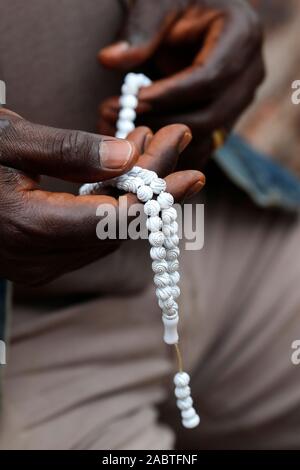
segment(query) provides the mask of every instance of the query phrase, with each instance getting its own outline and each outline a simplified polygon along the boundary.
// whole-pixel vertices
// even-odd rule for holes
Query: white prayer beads
[[[200,422],[200,418],[197,414],[193,406],[193,401],[191,397],[191,390],[189,386],[190,378],[188,374],[184,372],[180,372],[175,375],[174,379],[175,389],[175,395],[177,398],[177,407],[181,410],[182,422],[183,426],[190,429],[198,426]]]
[[[177,299],[181,293],[178,284],[180,277],[178,270],[179,266],[178,257],[180,253],[178,232],[177,213],[173,206],[174,202],[173,196],[166,191],[166,182],[157,176],[155,172],[135,166],[128,173],[103,183],[87,184],[81,187],[80,194],[91,194],[106,186],[112,186],[124,191],[136,194],[138,199],[144,203],[144,211],[148,218],[146,224],[149,231],[150,254],[158,303],[162,311],[162,319],[164,326],[164,340],[167,345],[175,345],[178,354],[178,342],[179,338],[177,328],[179,319]],[[140,88],[151,84],[150,80],[142,74],[129,73],[125,78],[122,88],[122,95],[120,99],[121,108],[117,125],[116,138],[126,138],[127,134],[134,129],[134,122],[136,115],[135,109],[138,104],[137,96]],[[183,426],[187,428],[193,428],[199,425],[200,419],[192,405],[193,401],[190,395],[191,391],[189,386],[190,378],[188,374],[182,371],[180,366],[180,372],[174,376],[176,403],[181,412]]]

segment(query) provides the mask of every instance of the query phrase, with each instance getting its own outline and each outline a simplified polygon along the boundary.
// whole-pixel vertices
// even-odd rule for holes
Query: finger
[[[22,251],[26,243],[30,246],[34,243],[37,247],[50,249],[53,245],[54,249],[82,250],[87,248],[100,247],[96,232],[97,223],[101,220],[98,215],[100,208],[108,210],[110,215],[115,217],[118,204],[117,200],[113,197],[104,195],[96,196],[76,196],[65,193],[54,193],[38,190],[23,192],[23,209],[18,218],[17,230],[22,238],[22,243],[18,243]],[[101,247],[107,242],[104,240]]]
[[[223,16],[223,14],[220,10],[214,9],[206,9],[205,7],[195,6],[186,10],[184,14],[177,22],[173,24],[165,39],[165,43],[172,45],[185,44],[194,43],[202,39],[202,35],[211,23],[217,19]]]
[[[245,66],[259,49],[261,42],[261,36],[259,26],[254,24],[254,20],[246,21],[241,12],[233,12],[225,18],[218,18],[212,23],[203,47],[192,65],[170,77],[156,81],[150,87],[141,88],[139,98],[143,101],[148,102],[155,109],[169,109],[183,107],[205,98],[212,97],[220,88],[220,84],[226,85],[243,70]],[[249,31],[252,26],[255,32]]]
[[[142,126],[138,127],[128,134],[127,138],[131,141],[134,142],[135,145],[138,150],[139,154],[143,154],[146,148],[147,148],[153,137],[153,134],[150,128],[145,126]]]
[[[137,165],[157,172],[160,176],[164,176],[170,173],[176,166],[180,154],[190,142],[192,138],[190,130],[187,126],[178,124],[170,125],[158,130],[158,132],[153,136],[152,131],[147,127],[138,127],[127,137],[134,142],[139,149],[141,148],[141,143],[143,143],[145,152],[137,161]]]
[[[198,171],[194,170],[187,170],[174,173],[170,175],[165,178],[167,185],[167,191],[173,195],[175,202],[181,202],[188,198],[193,196],[199,192],[205,185],[205,178],[204,174]]]
[[[249,66],[245,72],[208,106],[204,108],[189,112],[173,114],[162,114],[156,115],[150,114],[139,116],[138,122],[145,123],[155,130],[160,127],[172,123],[181,122],[190,127],[197,137],[210,133],[219,128],[226,127],[229,122],[232,124],[239,117],[241,113],[253,100],[257,87],[263,79],[264,75],[264,68],[262,60],[258,59]],[[245,86],[240,86],[242,82]]]
[[[34,124],[18,117],[8,117],[6,113],[1,111],[0,116],[1,131],[0,138],[1,149],[0,156],[0,164],[26,172],[53,176],[72,181],[84,182],[89,181],[97,181],[113,177],[125,172],[134,165],[138,157],[138,152],[133,142],[102,135],[91,134],[86,132],[69,130],[63,130]]]
[[[179,124],[167,126],[158,131],[153,137],[147,148],[145,154],[140,157],[137,163],[141,167],[149,169],[156,172],[160,177],[164,177],[172,172],[176,166],[180,154],[186,147],[191,142],[192,136],[190,129],[187,126]]]
[[[113,68],[128,70],[142,64],[151,57],[167,33],[182,11],[182,8],[173,1],[170,8],[170,2],[161,2],[156,8],[151,1],[145,2],[137,0],[134,4],[129,13],[122,36],[122,41],[102,49],[99,53],[99,59],[103,65]]]

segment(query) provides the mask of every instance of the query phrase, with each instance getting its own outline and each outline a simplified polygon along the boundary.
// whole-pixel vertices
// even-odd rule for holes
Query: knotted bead
[[[162,232],[158,231],[159,232],[154,232],[150,233],[149,238],[149,242],[153,247],[163,246],[165,239],[165,238]]]
[[[147,216],[151,216],[152,217],[157,216],[160,212],[160,207],[159,203],[156,200],[152,200],[147,202],[146,203],[144,206],[144,212]]]
[[[178,271],[174,271],[176,272],[169,273],[169,277],[172,283],[175,285],[180,281],[180,275]]]
[[[119,114],[119,119],[122,120],[131,121],[133,122],[136,118],[136,112],[134,109],[130,108],[122,108]]]
[[[151,188],[149,186],[143,185],[144,186],[140,186],[137,191],[137,196],[139,200],[143,202],[147,202],[151,200],[153,196],[153,192]]]
[[[172,288],[172,292],[171,294],[174,298],[175,299],[179,297],[180,295],[180,288],[177,286],[173,286]]]
[[[163,224],[162,230],[165,236],[166,237],[170,237],[172,234],[171,224]]]
[[[159,216],[152,216],[154,217],[149,217],[146,222],[146,226],[149,231],[153,232],[157,232],[161,230],[163,225],[162,220]]]
[[[87,195],[94,191],[94,184],[92,184],[86,183],[80,187],[79,194],[82,195]],[[97,184],[96,182],[95,185]]]
[[[172,235],[173,234],[178,234],[179,227],[177,222],[175,221],[173,221],[170,225]]]
[[[123,132],[119,130],[117,130],[115,136],[116,138],[121,139],[126,139],[127,135],[127,133],[125,132]]]
[[[130,176],[135,177],[139,176],[139,174],[143,171],[141,167],[137,166],[135,166],[131,168],[126,175],[122,175],[119,177],[118,178],[122,177],[123,176]]]
[[[174,202],[174,200],[173,196],[169,193],[166,192],[162,192],[158,195],[157,200],[159,202],[161,209],[169,209],[173,206]]]
[[[125,83],[132,86],[135,86],[137,91],[135,92],[136,94],[140,87],[147,86],[149,86],[151,84],[151,80],[145,75],[141,73],[135,74],[137,73],[128,73],[125,78]]]
[[[143,180],[145,185],[151,185],[151,183],[157,179],[158,179],[157,174],[153,171],[145,169],[143,169],[139,175]]]
[[[178,234],[178,223],[175,221],[172,222],[168,224],[164,224],[163,227],[163,232],[166,237],[170,237],[173,235]]]
[[[159,299],[158,302],[159,305],[162,310],[169,310],[174,309],[178,310],[178,305],[176,301],[174,300],[173,296],[169,296],[167,299],[163,300]]]
[[[196,413],[195,416],[193,418],[189,419],[188,420],[184,419],[182,421],[183,426],[188,429],[192,429],[198,426],[200,422],[200,418]]]
[[[135,127],[133,122],[127,119],[119,119],[116,124],[116,127],[118,131],[122,132],[127,133],[127,134],[133,130],[134,130]],[[130,109],[129,107],[128,109]]]
[[[166,257],[167,260],[169,261],[173,261],[177,259],[180,253],[180,249],[177,247],[167,250]]]
[[[167,287],[161,288],[157,288],[156,290],[156,294],[158,298],[159,299],[163,301],[167,300],[170,297],[172,297],[172,288],[168,286]]]
[[[138,183],[137,178],[130,177],[126,182],[122,184],[124,190],[127,192],[137,193],[139,188],[140,188],[139,181]]]
[[[155,178],[151,181],[150,185],[151,189],[152,189],[154,194],[158,194],[158,195],[163,191],[165,191],[167,185],[166,184],[165,180],[160,178]]]
[[[169,275],[167,273],[163,273],[161,274],[155,274],[154,278],[154,282],[155,284],[158,288],[162,288],[168,286],[170,283]]]
[[[176,235],[171,235],[170,237],[166,237],[165,242],[165,248],[170,249],[176,248],[178,246],[179,242],[179,237]]]
[[[130,108],[134,109],[136,108],[138,104],[138,100],[136,96],[132,95],[124,95],[120,97],[120,106],[124,108]]]
[[[175,396],[179,399],[183,399],[189,397],[191,393],[191,388],[188,386],[184,386],[186,387],[176,387],[175,390]]]
[[[173,222],[177,219],[177,212],[175,208],[171,207],[170,208],[162,210],[162,217],[163,223],[167,224],[171,224]]]
[[[152,262],[152,268],[153,272],[157,274],[161,274],[168,271],[168,265],[167,261],[163,259],[164,260],[156,260]]]
[[[126,95],[127,94],[131,94],[136,95],[138,92],[140,85],[140,81],[136,74],[132,73],[129,73],[125,78],[124,84],[123,85],[121,89],[122,94]]]
[[[118,189],[123,190],[127,192],[131,192],[135,194],[136,194],[139,188],[143,185],[143,181],[138,177],[131,177],[131,176],[126,179],[124,179],[121,177],[117,179],[117,181],[116,185]]]
[[[176,387],[183,387],[187,386],[190,382],[190,375],[185,372],[178,372],[174,377],[174,383]]]
[[[181,414],[182,418],[187,419],[193,418],[196,414],[196,412],[194,408],[192,407],[186,410],[182,410]]]
[[[121,94],[124,95],[135,95],[137,93],[138,89],[136,86],[132,86],[132,85],[128,83],[124,83],[121,88]],[[119,116],[121,112],[122,111],[120,111]],[[123,108],[126,109],[128,108]]]
[[[191,397],[189,395],[189,397],[182,399],[178,399],[177,402],[177,407],[181,410],[188,410],[193,405],[193,401]]]
[[[171,274],[172,273],[176,272],[179,268],[179,263],[177,259],[176,260],[168,262],[168,270]]]
[[[153,260],[164,260],[166,257],[166,251],[164,247],[152,247],[150,250],[150,255]]]

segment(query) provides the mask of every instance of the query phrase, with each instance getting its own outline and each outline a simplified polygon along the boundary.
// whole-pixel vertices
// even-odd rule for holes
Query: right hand
[[[96,226],[99,219],[95,214],[99,205],[106,204],[118,205],[118,198],[103,194],[98,196],[76,196],[65,193],[53,193],[41,190],[38,181],[41,174],[52,176],[62,179],[84,183],[104,180],[124,173],[136,164],[155,170],[163,177],[172,172],[180,152],[187,143],[186,137],[189,131],[186,126],[174,125],[162,129],[153,138],[149,128],[139,128],[132,133],[127,140],[120,140],[110,137],[75,131],[55,129],[30,123],[14,113],[5,109],[0,110],[0,277],[19,283],[35,285],[47,282],[65,273],[83,266],[104,256],[118,248],[119,240],[100,241],[96,235]],[[172,175],[167,178],[168,189],[178,201],[191,191],[197,192],[204,185],[204,176],[195,170]],[[138,202],[133,195],[127,195],[130,203]],[[147,142],[146,153],[140,157],[145,148]]]

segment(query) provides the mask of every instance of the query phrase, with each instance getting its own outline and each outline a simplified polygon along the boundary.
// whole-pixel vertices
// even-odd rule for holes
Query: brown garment
[[[205,247],[200,251],[182,251],[181,262],[182,275],[180,305],[181,321],[180,328],[186,368],[193,372],[192,386],[194,400],[202,419],[200,427],[192,431],[183,431],[174,403],[172,379],[174,364],[170,349],[163,345],[161,320],[152,285],[140,294],[118,298],[112,296],[59,309],[47,307],[16,311],[12,327],[12,342],[6,374],[4,406],[7,414],[1,442],[2,447],[34,449],[171,449],[177,433],[180,446],[186,449],[224,448],[263,449],[300,448],[300,369],[291,362],[292,342],[300,338],[300,263],[299,254],[300,224],[298,219],[278,212],[267,212],[257,208],[241,193],[224,180],[219,182],[219,190],[206,196]],[[165,421],[170,424],[169,429],[157,424],[156,405],[163,404]],[[150,261],[146,258],[143,265],[137,265],[137,274]]]

